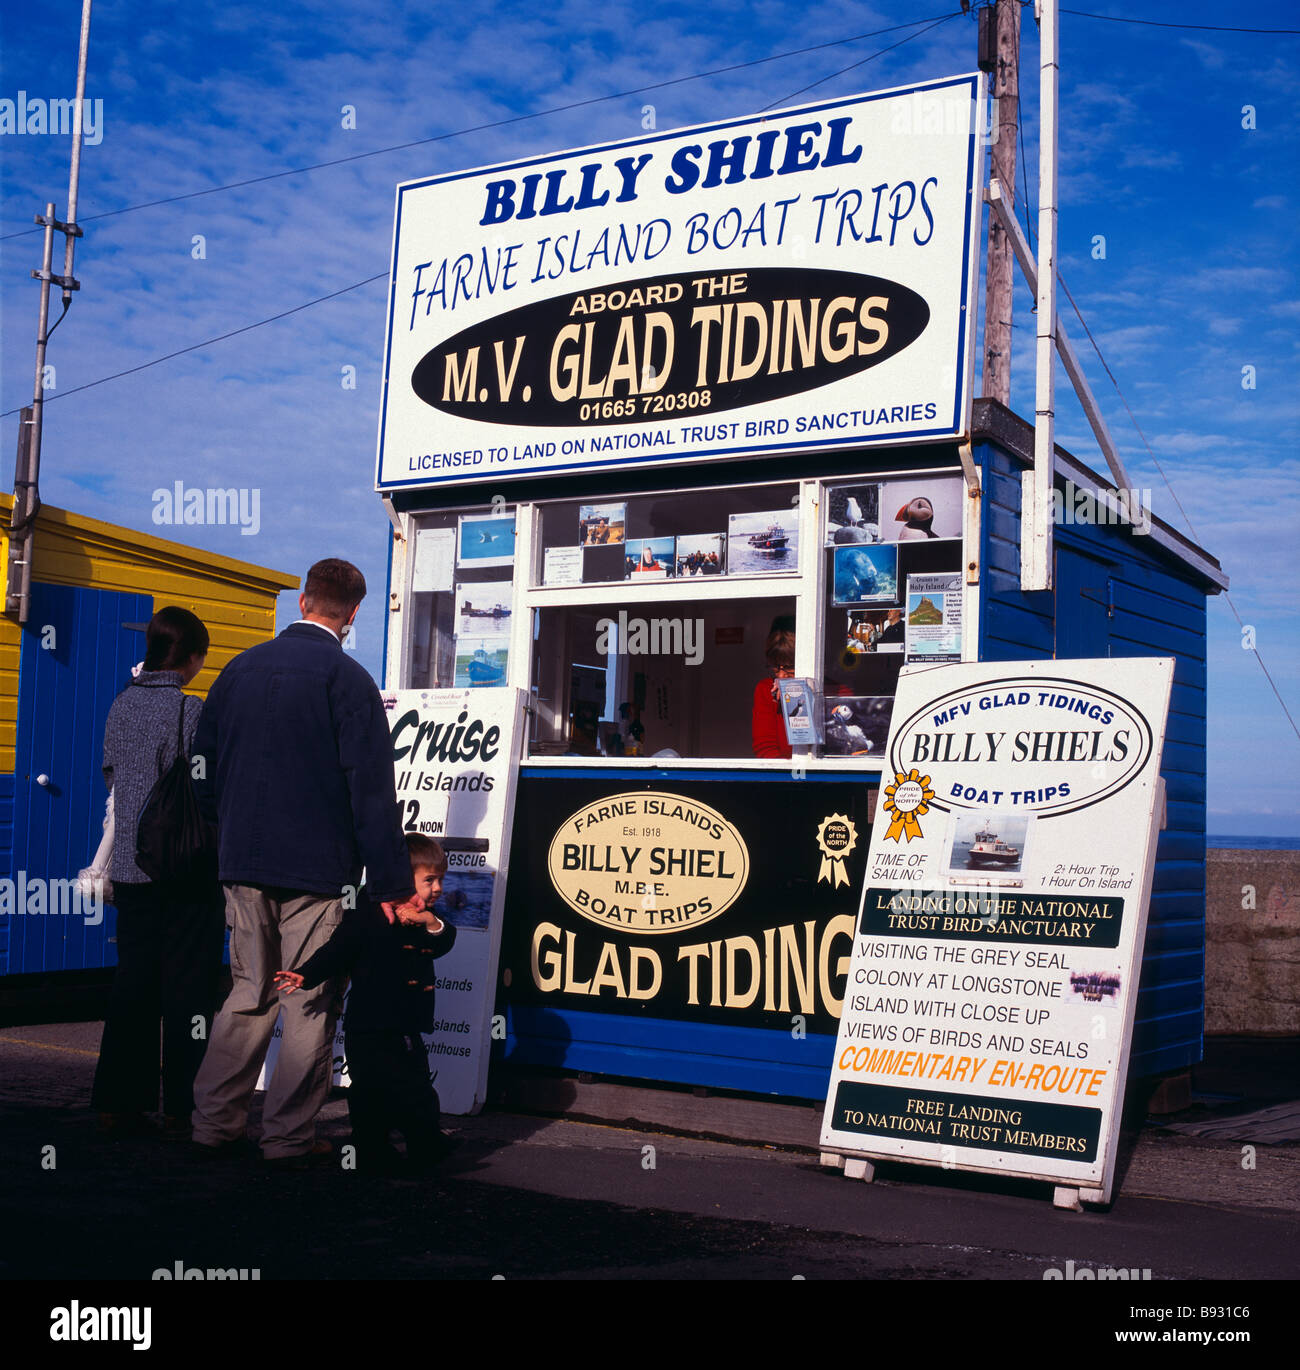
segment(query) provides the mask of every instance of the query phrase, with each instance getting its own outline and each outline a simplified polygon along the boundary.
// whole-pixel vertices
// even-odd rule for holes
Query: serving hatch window
[[[883,755],[899,673],[905,663],[957,661],[964,655],[963,482],[959,473],[884,474],[547,501],[515,507],[447,510],[417,515],[411,556],[403,683],[419,688],[518,686],[529,691],[528,755],[532,757],[743,761],[804,758],[875,765]]]
[[[794,615],[795,599],[776,595],[762,598],[629,601],[606,607],[569,605],[537,609],[535,650],[533,654],[530,750],[534,756],[577,756],[741,759],[752,757],[751,702],[756,682],[766,676],[765,645],[772,620]]]

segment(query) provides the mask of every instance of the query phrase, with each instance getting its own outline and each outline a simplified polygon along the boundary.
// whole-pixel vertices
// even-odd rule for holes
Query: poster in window
[[[458,583],[455,588],[455,632],[458,639],[508,636],[511,625],[511,584],[503,581],[472,583]]]
[[[826,491],[826,546],[882,542],[879,521],[880,489],[877,483],[828,487]]]
[[[825,754],[832,755],[879,758],[884,752],[894,700],[887,696],[827,696],[824,702]]]
[[[455,662],[454,688],[505,686],[508,663],[508,637],[463,637],[457,639]]]
[[[626,526],[626,503],[605,503],[579,506],[579,534],[581,544],[586,547],[601,546],[624,542]]]
[[[449,528],[419,528],[416,534],[411,588],[413,593],[444,592],[452,589],[454,572],[456,532]]]
[[[684,577],[706,576],[722,574],[726,569],[726,533],[714,533],[679,536],[676,541],[677,575]]]
[[[759,575],[798,571],[798,538],[797,509],[730,514],[728,518],[727,548],[728,552],[728,575]]]
[[[963,510],[963,483],[960,476],[936,478],[919,477],[883,482],[880,491],[880,534],[885,541],[902,542],[959,538],[962,534]]]
[[[579,546],[572,547],[548,547],[544,549],[543,574],[543,585],[577,584],[583,580],[583,548]]]
[[[963,590],[961,573],[908,575],[907,581],[906,626],[906,658],[908,662],[953,662],[961,660],[962,642],[962,608]]]
[[[642,581],[667,578],[675,574],[675,538],[669,537],[631,539],[625,545],[626,572],[629,579]]]
[[[898,580],[897,547],[888,543],[874,546],[851,546],[835,548],[833,554],[833,604],[840,605],[876,603],[894,604],[898,598]]]
[[[791,746],[813,745],[819,740],[817,723],[818,719],[818,707],[817,692],[813,681],[795,678],[779,678],[777,682],[778,696],[787,739]]]
[[[503,515],[476,516],[462,515],[459,519],[459,535],[458,564],[462,567],[482,568],[512,565],[514,556],[515,538],[515,517],[513,513]]]
[[[849,655],[903,652],[905,645],[904,611],[898,607],[885,610],[847,610],[845,655]]]

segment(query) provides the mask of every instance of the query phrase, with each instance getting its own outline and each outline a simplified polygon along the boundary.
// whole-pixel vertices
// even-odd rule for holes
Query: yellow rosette
[[[823,854],[817,882],[825,880],[835,886],[849,883],[846,871],[846,858],[856,847],[857,835],[855,825],[846,815],[832,814],[823,820],[818,829],[817,840]]]
[[[893,816],[884,838],[898,842],[903,835],[909,841],[924,834],[917,819],[929,813],[929,806],[934,797],[929,776],[921,776],[914,767],[907,773],[895,773],[894,782],[885,788],[884,806]]]

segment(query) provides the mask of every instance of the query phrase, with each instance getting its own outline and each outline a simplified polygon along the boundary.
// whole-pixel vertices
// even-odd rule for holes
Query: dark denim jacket
[[[247,649],[226,666],[210,689],[193,742],[194,755],[204,757],[206,775],[197,778],[201,801],[218,822],[220,880],[224,882],[273,886],[332,897],[359,883],[363,865],[374,897],[384,901],[407,898],[414,889],[397,807],[389,729],[380,693],[372,678],[329,631],[311,623],[290,624],[275,640]]]

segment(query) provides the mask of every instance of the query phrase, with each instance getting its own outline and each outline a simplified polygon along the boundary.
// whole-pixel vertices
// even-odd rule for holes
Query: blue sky
[[[831,76],[906,34],[866,39],[245,187],[96,220],[128,206],[505,120],[943,14],[945,4],[694,4],[420,5],[400,2],[150,7],[96,0],[87,96],[103,101],[102,140],[84,151],[76,274],[84,286],[50,348],[56,383],[46,413],[41,488],[46,502],[298,574],[320,555],[346,555],[364,569],[372,592],[358,619],[361,659],[378,670],[387,521],[371,488],[386,296],[381,280],[253,332],[64,399],[60,393],[387,272],[397,181],[636,134],[650,104],[658,130],[974,69],[975,21],[960,16],[856,69]],[[1297,288],[1299,38],[1142,27],[1064,14],[1061,41],[1060,267],[1200,541],[1228,570],[1234,602],[1293,715],[1300,718],[1300,604],[1294,571],[1300,531],[1300,292]],[[1300,744],[1222,596],[1210,601],[1210,831],[1300,832]],[[69,97],[75,73],[79,0],[51,0],[37,10],[5,0],[0,7],[0,99]],[[0,411],[30,402],[40,237],[0,241]],[[0,235],[21,232],[49,198],[66,208],[68,137],[0,136]],[[176,482],[260,489],[261,529],[155,526],[153,492]],[[1090,348],[1084,364],[1136,485],[1152,490],[1155,512],[1186,533],[1188,527]],[[1292,5],[1094,4],[1091,11],[1177,23],[1299,28]],[[1027,292],[1017,291],[1012,408],[1033,416],[1033,324]],[[1035,203],[1037,31],[1024,10],[1022,89],[1030,197]],[[1064,375],[1059,376],[1057,441],[1096,467],[1104,464]],[[0,419],[0,462],[12,459],[17,418]],[[343,367],[356,367],[355,390],[342,387]]]

